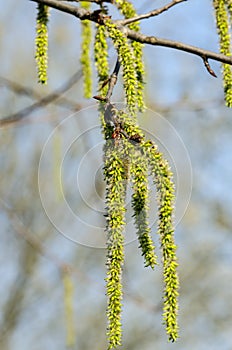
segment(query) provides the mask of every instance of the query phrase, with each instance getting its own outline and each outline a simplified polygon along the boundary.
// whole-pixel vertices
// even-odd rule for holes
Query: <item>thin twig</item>
[[[202,57],[203,59],[204,64],[206,68],[210,75],[211,75],[216,78],[217,78],[217,75],[216,74],[211,67],[209,63],[207,58],[206,57]]]
[[[87,17],[90,15],[90,11],[87,10],[83,8],[70,5],[63,3],[63,1],[53,0],[29,0],[38,3],[40,3],[48,6],[66,13],[71,14],[81,19],[86,19],[86,15]]]
[[[166,5],[161,8],[153,10],[148,13],[139,15],[137,16],[122,20],[119,20],[117,23],[120,25],[126,25],[135,22],[145,19],[151,18],[152,17],[157,16],[164,12],[168,10],[172,7],[187,0],[173,0],[173,1]]]
[[[118,74],[120,69],[120,64],[119,59],[117,59],[114,70],[110,77],[104,82],[103,81],[103,85],[104,87],[107,83],[108,85],[108,90],[106,96],[101,96],[97,95],[92,97],[97,100],[102,102],[106,102],[105,109],[107,108],[107,107],[110,103],[110,99],[112,95],[115,84],[116,86]]]
[[[120,63],[118,58],[116,62],[114,70],[109,80],[109,86],[108,91],[106,97],[106,102],[110,102],[110,99],[112,95],[114,87],[115,86],[117,82],[117,78],[120,68]]]
[[[108,90],[106,96],[93,96],[93,98],[102,102],[105,102],[103,106],[104,106],[104,117],[106,124],[108,124],[114,127],[116,127],[118,123],[117,118],[115,112],[115,107],[110,101],[113,91],[114,88],[117,82],[117,79],[120,68],[121,64],[120,66],[119,58],[118,57],[113,71],[113,72],[107,81],[108,85]]]
[[[42,96],[34,89],[30,87],[25,86],[16,82],[0,76],[0,86],[2,85],[17,94],[20,95],[26,96],[34,100],[41,100]],[[54,104],[72,111],[76,111],[80,109],[81,108],[80,104],[78,104],[75,102],[63,96],[59,96],[58,100],[50,101]]]
[[[41,108],[47,105],[60,98],[61,95],[68,90],[75,84],[79,81],[82,76],[82,72],[83,71],[79,70],[64,84],[59,88],[45,97],[29,106],[18,112],[0,119],[0,127],[9,124],[19,121],[26,117],[37,109]]]

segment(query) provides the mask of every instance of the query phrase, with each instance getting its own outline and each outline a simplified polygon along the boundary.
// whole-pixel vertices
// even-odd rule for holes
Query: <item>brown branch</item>
[[[86,19],[86,17],[89,17],[90,13],[91,12],[83,8],[80,8],[75,6],[69,5],[57,0],[29,0],[38,3],[40,3],[48,6],[66,13],[71,14],[80,19]]]
[[[109,102],[110,102],[110,99],[112,95],[115,84],[116,86],[118,74],[120,69],[120,65],[119,58],[118,58],[116,63],[115,66],[114,70],[109,80],[109,86],[108,91],[106,97],[106,101]]]
[[[108,90],[106,96],[101,96],[97,95],[92,97],[99,101],[106,102],[106,104],[108,104],[110,103],[110,99],[112,95],[115,84],[116,86],[118,74],[120,69],[120,64],[119,59],[117,59],[113,73],[110,76],[107,80],[103,82],[102,87],[106,86],[107,83],[108,85]],[[106,107],[105,108],[106,110]]]
[[[108,124],[115,127],[117,123],[115,112],[115,107],[110,101],[113,91],[114,88],[117,82],[117,79],[120,68],[121,64],[120,66],[119,58],[118,57],[114,68],[114,69],[112,73],[107,81],[108,86],[108,90],[106,95],[105,97],[101,96],[93,96],[93,98],[102,102],[105,102],[104,107],[104,117],[106,124]]]
[[[172,7],[182,2],[186,1],[188,0],[173,0],[173,1],[166,5],[161,8],[148,12],[150,13],[143,14],[133,17],[123,20],[119,20],[117,23],[120,25],[126,25],[135,22],[145,19],[151,18],[152,17],[157,16],[164,12],[168,10]]]
[[[41,108],[48,105],[49,104],[60,98],[61,94],[62,94],[72,87],[75,84],[79,81],[82,76],[82,72],[83,71],[79,70],[64,84],[58,89],[46,96],[40,100],[29,106],[18,112],[0,119],[0,127],[3,126],[19,121],[26,117],[37,109]]]
[[[211,67],[209,63],[207,58],[205,57],[203,57],[203,61],[206,68],[210,75],[211,75],[216,78],[217,78],[217,75],[216,74]]]
[[[16,94],[26,96],[34,100],[41,100],[42,96],[34,89],[30,87],[25,86],[16,82],[0,76],[0,86],[2,85]],[[61,96],[56,100],[54,100],[50,102],[54,104],[72,111],[76,111],[80,109],[81,106],[75,102],[63,96]]]
[[[80,19],[81,20],[90,20],[94,22],[103,24],[103,20],[106,18],[110,18],[111,17],[105,15],[101,10],[90,11],[81,7],[78,7],[70,5],[63,3],[63,1],[55,0],[30,0],[30,1],[43,4],[55,9],[72,15]]]
[[[202,59],[206,58],[207,60],[210,59],[231,65],[232,65],[232,57],[206,50],[179,42],[167,39],[160,38],[153,36],[147,36],[143,34],[129,29],[123,26],[118,26],[118,28],[126,34],[130,39],[138,42],[155,46],[160,46],[164,47],[171,48],[189,53],[201,57]],[[29,0],[31,1],[44,4],[67,13],[74,15],[82,20],[87,19],[104,25],[104,15],[100,16],[96,16],[96,12],[90,12],[82,8],[76,8],[76,7],[61,3],[60,1],[54,0]],[[113,22],[117,24],[117,21],[113,21]]]
[[[195,55],[196,55],[202,58],[211,59],[224,63],[226,63],[232,65],[232,56],[228,56],[210,51],[203,49],[190,45],[175,41],[167,39],[157,37],[153,36],[147,36],[138,32],[133,31],[128,28],[123,30],[126,31],[127,37],[138,42],[155,46],[160,46],[164,47],[171,48],[189,53]]]

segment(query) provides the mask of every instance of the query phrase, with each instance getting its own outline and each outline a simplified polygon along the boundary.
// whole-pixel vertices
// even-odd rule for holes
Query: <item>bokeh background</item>
[[[95,100],[84,100],[80,62],[80,22],[71,16],[52,9],[49,26],[49,81],[47,86],[39,86],[37,82],[34,52],[36,4],[29,1],[10,0],[1,4],[0,21],[1,40],[0,91],[1,118],[8,116],[23,116],[20,121],[0,127],[1,145],[0,220],[1,224],[0,267],[0,343],[3,350],[31,349],[36,350],[66,349],[67,323],[62,272],[68,271],[73,287],[75,344],[71,349],[106,349],[105,281],[104,183],[102,173],[102,139]],[[232,197],[231,193],[232,171],[232,118],[231,111],[224,106],[220,63],[210,62],[219,78],[213,78],[207,73],[201,59],[188,54],[165,48],[145,47],[146,81],[146,103],[150,110],[140,117],[141,124],[153,137],[172,164],[179,194],[177,205],[178,218],[175,236],[178,246],[180,285],[180,338],[176,344],[168,343],[162,321],[162,263],[153,271],[144,268],[132,227],[129,194],[125,254],[123,324],[123,349],[195,350],[230,350],[232,346],[232,278],[231,274],[232,254]],[[190,0],[155,18],[144,21],[141,28],[144,33],[177,40],[218,52],[218,44],[211,0]],[[163,5],[163,1],[133,1],[140,13]],[[157,246],[155,201],[151,199],[152,233]],[[28,109],[33,103],[55,92],[59,94],[59,100],[52,96],[49,105],[46,101]],[[120,79],[113,97],[116,102],[124,102]],[[111,49],[110,60],[112,69],[116,59],[115,51]],[[97,82],[94,78],[93,95],[97,94]],[[156,191],[151,188],[153,199]]]

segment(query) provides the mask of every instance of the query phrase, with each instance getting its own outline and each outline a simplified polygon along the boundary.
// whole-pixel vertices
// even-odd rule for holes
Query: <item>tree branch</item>
[[[78,18],[83,20],[86,19],[90,19],[90,16],[91,12],[83,8],[70,5],[69,5],[57,0],[30,0],[30,1],[43,4],[48,6],[66,13],[71,14]]]
[[[110,99],[112,95],[115,84],[116,86],[118,74],[120,69],[120,66],[119,57],[116,62],[114,70],[110,78],[109,82],[109,86],[108,91],[106,97],[106,102],[109,103],[110,101]]]
[[[212,75],[212,76],[217,78],[217,75],[216,74],[211,67],[209,63],[207,58],[205,57],[203,57],[203,61],[206,68],[210,75]]]
[[[119,58],[118,57],[113,71],[108,80],[102,84],[104,85],[108,84],[108,90],[105,97],[103,96],[94,96],[92,97],[99,101],[105,102],[104,107],[104,117],[106,124],[116,127],[117,123],[117,121],[115,113],[115,107],[110,101],[111,97],[113,93],[113,90],[117,82],[117,79],[120,68],[121,64],[120,66]]]
[[[228,56],[210,51],[203,49],[190,45],[175,41],[167,39],[160,38],[153,36],[147,36],[138,32],[133,31],[128,28],[126,30],[127,37],[138,42],[155,46],[161,46],[169,48],[171,48],[189,53],[201,57],[202,59],[206,58],[207,59],[213,59],[213,60],[232,65],[232,56]]]
[[[200,57],[204,60],[213,59],[213,60],[232,65],[232,56],[228,56],[210,51],[206,50],[179,42],[167,39],[160,38],[153,36],[147,36],[141,33],[133,31],[126,27],[118,24],[118,28],[125,33],[129,39],[134,40],[138,42],[155,46],[161,46],[171,48],[189,53]],[[82,8],[78,8],[74,6],[68,5],[56,0],[29,0],[31,1],[44,4],[56,9],[73,15],[77,17],[82,20],[87,19],[95,22],[104,25],[104,15],[103,13],[101,17],[98,10],[93,12],[88,11]],[[113,21],[116,25],[119,21]]]
[[[61,95],[68,90],[75,84],[79,81],[82,76],[82,71],[78,70],[68,81],[59,88],[48,95],[44,97],[38,101],[27,107],[18,112],[0,119],[0,127],[19,121],[26,117],[34,111],[39,108],[41,108],[51,103],[60,98]]]
[[[139,15],[134,17],[129,18],[124,20],[119,20],[117,23],[120,25],[125,25],[142,20],[142,19],[146,19],[159,15],[164,12],[168,10],[172,7],[182,2],[186,1],[188,0],[173,0],[173,1],[159,9],[154,10],[148,13]]]
[[[10,80],[4,77],[0,76],[0,87],[3,86],[15,93],[19,95],[21,95],[26,96],[34,100],[41,100],[43,97],[35,90],[30,87],[27,87],[17,82],[13,81]],[[81,105],[72,100],[69,99],[61,95],[60,94],[59,98],[51,101],[50,102],[61,107],[68,109],[72,111],[76,111],[80,109]],[[61,92],[65,94],[65,91]],[[68,87],[66,83],[66,88]],[[1,124],[1,120],[0,118],[0,122]]]

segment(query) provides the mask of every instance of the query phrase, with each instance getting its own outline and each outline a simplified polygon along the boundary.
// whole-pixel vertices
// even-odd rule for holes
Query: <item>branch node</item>
[[[208,58],[204,56],[202,58],[205,66],[210,75],[211,75],[216,78],[217,78],[217,75],[216,74],[211,67],[208,61]]]
[[[96,95],[92,97],[97,100],[102,102],[106,102],[107,99],[105,99],[107,98],[102,96]]]

